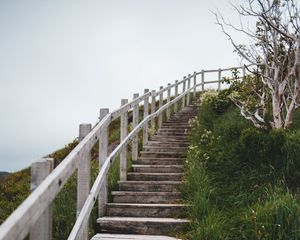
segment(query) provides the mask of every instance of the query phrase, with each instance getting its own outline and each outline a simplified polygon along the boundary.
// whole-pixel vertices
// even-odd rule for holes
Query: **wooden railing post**
[[[52,240],[52,219],[53,215],[52,210],[52,204],[49,205],[49,206],[44,212],[30,231],[30,240]],[[52,158],[44,158],[39,161],[35,162],[31,165],[31,191],[34,191],[38,185],[40,185],[43,180],[51,173],[54,167],[54,159]]]
[[[197,74],[198,73],[194,72],[193,83],[194,88],[193,95],[194,99],[196,96],[196,91],[197,91],[195,86],[197,85]]]
[[[137,134],[133,137],[132,144],[132,162],[137,161],[138,157],[138,134]],[[133,116],[132,125],[133,129],[138,125],[139,121],[139,104],[137,103],[133,108]],[[139,97],[139,95],[140,94],[136,93],[133,95],[133,99],[135,99]]]
[[[91,154],[90,152],[86,152],[85,154],[81,156],[78,161],[77,180],[77,218],[89,194],[90,188],[90,179],[91,173],[90,175],[91,163]],[[79,129],[79,141],[83,140],[89,133],[91,131],[92,125],[90,124],[80,124]],[[88,226],[87,224],[84,228],[84,229],[80,238],[80,240],[87,240],[88,238]]]
[[[154,113],[156,109],[155,110],[156,106],[156,91],[154,90],[152,90],[151,95],[151,114],[153,114]],[[151,121],[151,127],[154,131],[155,129],[155,119],[154,117]]]
[[[188,81],[188,85],[187,89],[189,90],[190,88],[191,78],[191,74],[188,74],[188,78],[187,83]],[[187,107],[190,103],[190,91],[187,95]]]
[[[201,73],[201,90],[203,93],[204,89],[204,70],[202,70]]]
[[[100,130],[99,141],[99,172],[102,167],[108,155],[109,141],[109,129],[110,128],[106,127],[101,131]],[[101,217],[105,215],[106,214],[106,210],[108,193],[108,187],[107,176],[100,189],[98,201],[98,216]],[[109,109],[107,108],[101,108],[99,114],[99,118],[100,122],[109,112]]]
[[[222,70],[220,69],[218,69],[218,91],[222,90],[221,89],[221,83],[222,79],[221,78]]]
[[[186,90],[186,76],[184,76],[183,87],[183,92],[182,90],[183,94]],[[185,107],[186,103],[185,99],[186,101],[186,99],[185,95],[182,99],[182,109]]]
[[[158,128],[161,128],[162,126],[163,117],[163,113],[160,113],[158,117]],[[164,92],[160,93],[159,98],[159,108],[161,108],[163,104],[163,93]],[[160,86],[160,90],[164,89],[163,88],[163,86]]]
[[[175,99],[178,95],[178,80],[176,80],[175,83],[175,92],[174,97]],[[178,110],[178,104],[176,101],[174,104],[174,112],[175,114]]]
[[[168,87],[169,87],[167,91],[167,103],[171,102],[170,101],[171,95],[171,87],[170,89],[171,83],[168,83]],[[171,115],[170,108],[169,106],[166,111],[166,116],[167,120],[169,120]]]
[[[127,179],[127,147],[123,149],[120,154],[120,180],[122,181],[126,181]],[[121,118],[120,137],[120,142],[124,140],[127,137],[128,133],[128,114],[127,110],[121,113]],[[122,99],[121,102],[121,106],[122,106],[128,103],[128,99]]]
[[[143,126],[143,146],[147,145],[148,141],[148,124],[145,124],[144,128]],[[148,116],[149,112],[149,97],[146,97],[144,101],[144,114],[143,118],[145,119]],[[144,92],[145,94],[149,92],[149,89],[145,89]]]

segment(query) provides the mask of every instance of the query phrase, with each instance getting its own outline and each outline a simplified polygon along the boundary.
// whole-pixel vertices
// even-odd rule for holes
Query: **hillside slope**
[[[208,240],[226,239],[281,240],[286,239],[293,240],[300,239],[300,228],[299,224],[300,214],[299,196],[300,172],[300,144],[299,111],[292,130],[263,130],[255,128],[245,120],[227,98],[225,90],[218,94],[214,92],[207,92],[202,97],[201,110],[194,124],[192,139],[185,168],[185,183],[183,187],[183,191],[187,202],[191,204],[189,211],[190,217],[194,222],[185,238],[190,239]]]

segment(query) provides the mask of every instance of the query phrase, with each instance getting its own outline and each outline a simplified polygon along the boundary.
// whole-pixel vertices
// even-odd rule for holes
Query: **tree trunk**
[[[277,129],[282,128],[282,121],[281,117],[280,100],[280,94],[279,96],[278,91],[275,91],[272,95],[272,100],[273,118],[273,124],[274,122],[273,128]]]
[[[293,121],[294,114],[297,108],[297,103],[299,98],[300,92],[300,39],[298,39],[297,44],[298,44],[296,52],[295,61],[295,74],[296,80],[295,85],[294,94],[285,119],[284,128],[286,129],[290,127],[292,125]]]

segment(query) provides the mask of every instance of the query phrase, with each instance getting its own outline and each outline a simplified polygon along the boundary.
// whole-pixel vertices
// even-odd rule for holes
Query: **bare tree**
[[[262,83],[259,88],[250,85],[251,81],[248,80],[249,88],[259,101],[254,111],[250,111],[245,102],[233,96],[231,98],[240,109],[243,116],[250,120],[257,126],[266,126],[266,111],[269,110],[272,114],[271,126],[276,129],[281,128],[290,128],[296,110],[299,106],[300,86],[300,18],[299,9],[294,0],[245,0],[243,4],[231,4],[239,15],[241,23],[237,26],[224,19],[220,11],[214,12],[217,23],[229,39],[237,52],[241,56],[245,63],[253,64],[257,66],[257,78]],[[236,43],[229,31],[234,30],[242,33],[249,37],[251,43],[247,45],[241,45]],[[253,18],[256,22],[255,29],[250,29],[243,20],[248,18]]]

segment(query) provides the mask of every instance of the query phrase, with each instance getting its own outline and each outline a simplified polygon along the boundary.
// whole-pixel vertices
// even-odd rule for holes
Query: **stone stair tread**
[[[139,217],[109,217],[105,216],[105,217],[98,218],[97,221],[99,223],[102,221],[110,221],[129,222],[150,222],[167,223],[187,223],[191,222],[191,221],[187,219],[173,218],[157,218]]]
[[[182,157],[142,157],[142,156],[137,159],[139,160],[170,160],[168,161],[176,160],[174,161],[179,160],[183,160],[186,158]]]
[[[179,195],[182,193],[175,191],[177,192],[145,192],[129,191],[112,191],[111,194],[114,195],[128,195],[126,196],[133,195]]]
[[[168,154],[178,154],[178,152],[174,151],[163,152],[151,151],[141,151],[140,154],[145,154],[143,153],[150,154],[161,154],[159,153]]]
[[[168,184],[179,184],[182,182],[180,181],[118,181],[118,183],[123,183],[138,184],[136,183],[141,184],[141,183],[145,184],[163,184],[161,185]]]
[[[154,165],[138,164],[132,164],[132,167],[135,168],[141,168],[139,167],[146,168],[173,168],[171,167],[176,168],[183,168],[183,165]]]
[[[166,236],[150,235],[146,235],[128,234],[97,234],[90,240],[176,240],[176,238]]]
[[[159,176],[168,175],[172,175],[177,176],[175,175],[181,176],[184,174],[182,173],[160,173],[144,172],[129,172],[128,175],[148,175]]]
[[[107,203],[108,206],[115,206],[127,208],[125,207],[156,207],[154,208],[161,207],[185,207],[189,205],[187,204],[183,204],[175,203],[177,204],[171,203]]]
[[[153,146],[152,147],[151,142],[146,146],[143,147],[146,149],[156,149],[154,150],[159,149],[169,149],[174,150],[172,149],[182,150],[186,150],[187,148],[188,147],[173,146],[174,147],[170,146],[169,147],[159,146]]]

